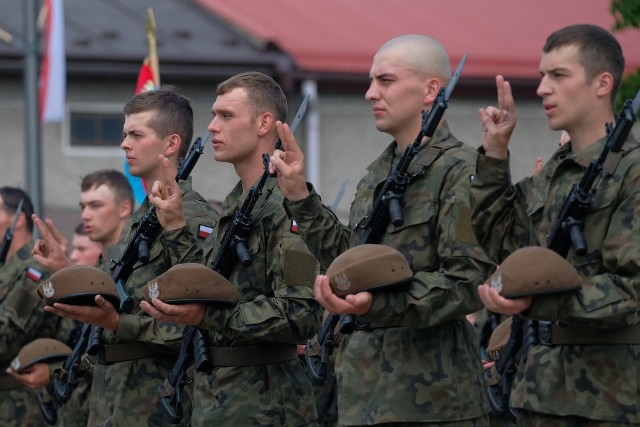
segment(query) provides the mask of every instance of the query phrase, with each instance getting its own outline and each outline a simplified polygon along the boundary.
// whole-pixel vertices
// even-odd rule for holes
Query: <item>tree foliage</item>
[[[621,30],[627,28],[640,28],[640,0],[611,0],[611,12],[615,20],[613,31]],[[640,70],[637,70],[625,77],[621,84],[621,87],[616,100],[616,110],[619,111],[624,101],[629,98],[633,99],[640,87]]]

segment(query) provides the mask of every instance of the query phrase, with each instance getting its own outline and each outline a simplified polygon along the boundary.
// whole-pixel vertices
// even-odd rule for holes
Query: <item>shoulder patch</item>
[[[200,225],[199,226],[198,233],[198,237],[204,239],[208,238],[211,234],[213,232],[213,228],[210,227],[202,224]]]
[[[296,234],[298,234],[298,225],[296,221],[292,217],[291,221],[290,232]]]
[[[28,278],[35,282],[39,282],[41,278],[43,273],[36,269],[30,266],[27,270],[26,274]]]

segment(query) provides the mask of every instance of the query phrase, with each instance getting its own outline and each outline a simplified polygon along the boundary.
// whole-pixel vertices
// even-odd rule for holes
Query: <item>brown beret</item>
[[[149,303],[153,297],[168,303],[178,304],[195,302],[233,305],[238,302],[239,296],[236,288],[224,277],[212,269],[198,263],[186,263],[175,265],[154,279],[147,282],[143,289],[144,297]]]
[[[397,250],[388,246],[373,244],[363,244],[354,247],[344,252],[333,260],[325,273],[329,278],[331,286],[335,294],[341,297],[362,291],[377,289],[409,283],[413,276],[410,266],[403,255]]]
[[[547,248],[536,246],[522,247],[510,254],[500,265],[494,274],[489,278],[488,283],[506,298],[517,298],[526,296],[550,294],[572,291],[580,288],[583,281],[574,267],[558,254]]]
[[[511,333],[512,317],[508,317],[507,319],[502,322],[496,327],[491,336],[487,345],[486,352],[488,357],[493,361],[497,360],[508,341]]]
[[[42,362],[63,359],[70,355],[72,351],[70,347],[59,341],[51,338],[39,338],[24,346],[11,362],[11,369],[17,373],[21,373],[27,368],[38,362]]]
[[[115,283],[109,274],[97,268],[90,266],[75,265],[63,268],[50,276],[48,280],[43,281],[37,288],[37,293],[46,305],[52,305],[57,302],[75,305],[95,306],[95,295],[101,295],[112,304],[116,307],[119,307],[120,300],[117,291]]]

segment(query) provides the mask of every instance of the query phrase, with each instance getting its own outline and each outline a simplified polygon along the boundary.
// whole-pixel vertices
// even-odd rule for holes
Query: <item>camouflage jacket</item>
[[[144,342],[161,353],[174,353],[163,357],[147,358],[104,365],[96,364],[94,368],[90,408],[89,425],[137,425],[148,420],[152,425],[171,425],[157,405],[155,391],[171,370],[180,345],[183,327],[170,323],[157,321],[139,308],[139,301],[143,299],[143,288],[147,281],[157,277],[173,265],[186,262],[200,262],[206,243],[214,238],[213,233],[206,238],[198,238],[200,224],[215,230],[219,215],[199,194],[192,190],[190,181],[180,181],[179,185],[182,191],[184,216],[187,220],[187,227],[168,232],[163,231],[150,250],[150,260],[144,264],[137,262],[125,286],[134,300],[133,308],[130,314],[121,313],[117,332],[104,331],[103,343],[116,344],[131,342]],[[139,223],[150,207],[150,202],[146,199],[126,225],[117,244],[107,249],[103,263],[119,259]]]
[[[584,225],[583,234],[587,244],[587,255],[579,256],[570,248],[567,258],[584,279],[581,289],[574,293],[535,297],[527,315],[534,320],[558,321],[595,328],[617,328],[638,324],[640,320],[640,219],[637,215],[640,204],[640,151],[637,142],[628,140],[623,147],[621,158],[612,175],[604,177],[593,197]],[[525,364],[521,364],[511,396],[512,406],[548,414],[581,416],[598,420],[640,424],[640,369],[636,369],[640,355],[640,345],[538,345],[531,349]],[[530,245],[546,246],[547,236],[557,219],[565,199],[584,174],[585,168],[604,148],[604,137],[578,154],[573,154],[569,143],[554,154],[538,175],[512,186],[508,162],[479,155],[477,175],[472,187],[473,223],[486,252],[499,262],[518,247]]]
[[[11,378],[4,371],[23,346],[38,338],[54,338],[64,341],[69,332],[72,321],[44,312],[42,301],[35,291],[40,282],[48,277],[47,270],[32,259],[33,243],[29,242],[20,249],[0,267],[0,361],[2,368],[0,375],[3,382]],[[44,425],[45,422],[40,412],[36,395],[24,386],[0,391],[0,426],[27,426]]]
[[[293,222],[289,220],[283,208],[283,197],[275,178],[268,178],[261,195],[255,204],[251,216],[253,222],[247,246],[252,257],[252,264],[245,268],[238,262],[231,272],[229,279],[238,289],[241,300],[235,307],[223,309],[213,307],[208,309],[200,327],[209,331],[209,336],[214,346],[223,347],[261,346],[269,343],[302,344],[318,330],[323,310],[314,300],[313,284],[319,271],[318,263],[297,233]],[[197,426],[216,421],[231,425],[299,425],[311,423],[317,418],[312,388],[303,368],[297,359],[290,362],[263,365],[214,368],[210,373],[196,373],[192,423]],[[218,243],[207,250],[206,265],[210,266],[216,257],[220,241],[233,218],[235,209],[240,209],[247,195],[242,193],[242,187],[239,182],[225,200],[217,237]],[[202,398],[198,402],[199,385],[203,386]]]
[[[482,372],[475,332],[465,316],[482,308],[475,288],[491,271],[492,265],[478,245],[471,228],[468,195],[469,182],[475,169],[475,152],[452,137],[447,124],[442,123],[430,141],[424,143],[408,169],[412,179],[402,200],[404,223],[398,227],[388,225],[380,243],[396,248],[404,255],[414,271],[414,279],[408,288],[375,292],[371,311],[361,319],[372,323],[373,329],[356,331],[344,339],[336,359],[336,370],[339,386],[338,414],[341,425],[405,422],[434,422],[463,420],[482,416],[488,412],[482,382]],[[349,226],[344,227],[315,194],[302,201],[286,203],[287,209],[297,220],[303,236],[323,265],[329,265],[334,258],[349,247],[356,245],[362,232],[358,225],[370,211],[376,192],[386,179],[393,163],[396,146],[394,141],[368,168],[368,173],[360,182],[351,208]]]

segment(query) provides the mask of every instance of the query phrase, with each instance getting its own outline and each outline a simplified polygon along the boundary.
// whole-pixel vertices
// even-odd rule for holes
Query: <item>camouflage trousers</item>
[[[4,390],[0,391],[0,426],[5,427],[37,427],[46,426],[46,422],[40,411],[38,400],[35,393],[26,388],[17,388],[19,389]]]
[[[444,422],[422,423],[418,422],[400,423],[390,423],[376,424],[379,426],[390,427],[394,426],[409,427],[417,427],[421,426],[430,427],[487,427],[491,425],[489,419],[488,414],[484,416],[469,420],[464,420],[452,422]]]
[[[592,420],[586,418],[574,416],[558,416],[534,412],[519,409],[517,417],[516,426],[529,427],[606,427],[638,425],[639,424],[619,423],[606,421]]]

